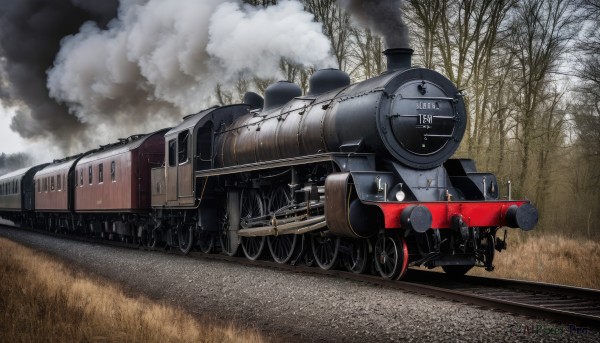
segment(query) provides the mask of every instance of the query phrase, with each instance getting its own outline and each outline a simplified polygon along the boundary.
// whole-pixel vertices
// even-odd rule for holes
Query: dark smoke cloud
[[[101,26],[106,26],[110,20],[117,16],[118,0],[10,0],[0,2],[0,103],[7,107],[14,107],[17,112],[11,123],[11,128],[23,137],[36,140],[48,139],[65,150],[71,150],[72,142],[64,139],[65,132],[73,133],[74,137],[85,128],[85,124],[80,123],[77,118],[69,113],[67,108],[50,99],[46,85],[46,72],[53,64],[54,58],[60,48],[60,42],[63,37],[77,32],[83,23],[90,20],[97,22]]]
[[[409,48],[408,28],[402,19],[401,4],[401,0],[339,0],[340,5],[353,15],[362,25],[381,35],[384,39],[388,48]]]
[[[28,154],[22,153],[10,154],[0,153],[0,176],[8,173],[31,165],[31,158]]]

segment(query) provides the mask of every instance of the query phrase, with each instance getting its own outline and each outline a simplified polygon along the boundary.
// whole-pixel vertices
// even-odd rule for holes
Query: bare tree
[[[528,187],[529,169],[532,145],[536,138],[536,127],[544,99],[547,83],[554,82],[551,78],[558,68],[561,58],[568,48],[568,43],[575,37],[578,20],[575,14],[575,0],[523,0],[514,12],[510,30],[510,37],[507,47],[515,57],[519,72],[519,76],[515,80],[520,93],[515,100],[519,109],[518,123],[522,134],[518,137],[522,147],[522,169],[520,175],[521,190]]]
[[[408,5],[405,10],[415,14],[406,16],[407,20],[410,25],[413,35],[417,39],[413,41],[413,45],[417,53],[421,58],[421,64],[426,68],[434,69],[436,65],[434,59],[437,54],[437,48],[438,28],[441,22],[444,18],[447,7],[446,1],[432,1],[426,2],[415,0],[410,0]]]
[[[353,60],[352,63],[352,67],[348,71],[356,80],[363,80],[379,75],[384,71],[385,63],[383,59],[384,43],[382,38],[372,33],[369,29],[365,29],[358,27],[351,28],[352,42],[351,56]]]
[[[348,60],[348,56],[351,30],[350,15],[342,10],[338,5],[336,0],[304,0],[305,9],[315,15],[315,19],[323,25],[324,34],[328,37],[332,45],[332,51],[335,57],[340,70],[346,70],[346,64]]]
[[[466,145],[469,154],[478,156],[483,144],[484,136],[489,135],[487,131],[489,119],[494,112],[492,94],[495,80],[491,79],[497,51],[496,47],[508,12],[514,4],[513,0],[486,1],[480,0],[435,0],[426,2],[411,0],[407,9],[413,14],[407,16],[412,23],[411,27],[417,32],[417,47],[423,63],[426,67],[440,70],[461,89],[466,89],[469,95],[465,100],[468,116]]]

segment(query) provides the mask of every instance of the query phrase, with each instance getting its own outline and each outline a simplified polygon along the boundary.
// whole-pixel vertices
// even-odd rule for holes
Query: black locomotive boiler
[[[310,78],[309,93],[303,95],[299,87],[289,82],[279,82],[267,87],[264,100],[254,92],[246,94],[244,104],[210,108],[185,118],[182,123],[165,134],[165,166],[152,169],[152,221],[141,234],[151,246],[161,240],[186,252],[196,247],[207,253],[218,249],[232,256],[242,251],[247,258],[256,259],[269,253],[275,261],[282,263],[305,261],[326,269],[342,264],[351,272],[365,272],[372,266],[383,278],[401,278],[409,266],[441,267],[449,274],[463,274],[476,265],[493,271],[494,251],[505,249],[505,240],[497,237],[498,229],[506,226],[530,231],[537,222],[537,210],[527,200],[499,200],[499,186],[494,174],[477,172],[472,160],[450,158],[458,148],[466,128],[466,117],[463,96],[452,82],[433,70],[411,67],[412,49],[387,49],[388,71],[367,81],[351,84],[348,75],[338,70],[319,70]]]

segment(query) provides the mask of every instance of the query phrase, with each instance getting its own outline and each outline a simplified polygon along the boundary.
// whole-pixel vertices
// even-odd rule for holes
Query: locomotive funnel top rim
[[[409,48],[389,48],[383,51],[383,53],[387,59],[387,71],[390,72],[407,69],[411,68],[411,60],[414,50]]]

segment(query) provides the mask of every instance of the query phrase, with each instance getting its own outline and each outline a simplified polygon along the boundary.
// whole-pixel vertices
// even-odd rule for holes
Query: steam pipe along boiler
[[[462,94],[451,81],[433,70],[411,67],[412,49],[386,49],[388,70],[379,76],[352,85],[347,74],[331,69],[318,71],[310,78],[309,91],[305,96],[296,84],[279,82],[267,87],[264,100],[256,93],[247,93],[243,104],[211,108],[185,118],[182,123],[165,134],[165,166],[152,171],[152,202],[155,224],[148,236],[155,242],[161,240],[186,252],[196,245],[204,252],[222,251],[232,256],[242,252],[248,259],[256,259],[269,253],[275,261],[283,263],[303,261],[327,269],[341,265],[353,272],[361,273],[373,269],[386,279],[402,278],[409,266],[441,267],[449,274],[463,274],[476,265],[493,271],[494,250],[504,250],[506,237],[498,239],[497,232],[503,226],[531,230],[537,223],[537,209],[526,200],[499,200],[499,188],[494,174],[477,172],[473,160],[450,158],[459,146],[466,128],[466,115]]]

